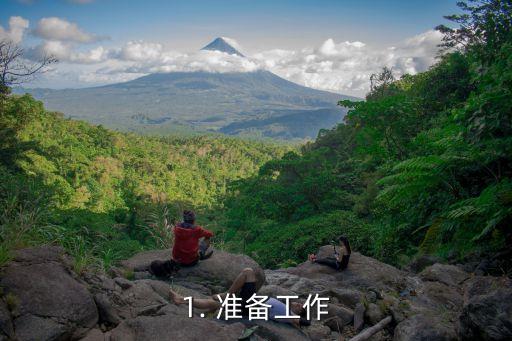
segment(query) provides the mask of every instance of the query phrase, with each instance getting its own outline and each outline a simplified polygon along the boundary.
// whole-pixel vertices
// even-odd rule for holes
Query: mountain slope
[[[28,92],[44,102],[50,110],[61,111],[67,116],[105,125],[114,129],[159,133],[166,133],[177,130],[218,131],[226,133],[285,138],[295,138],[316,137],[319,128],[331,128],[334,123],[341,121],[346,111],[337,106],[337,101],[351,97],[308,88],[286,80],[268,71],[259,70],[252,72],[217,73],[213,72],[179,72],[151,74],[128,82],[90,88],[57,90],[47,89],[16,89],[17,92]],[[222,38],[218,38],[202,49],[243,56]],[[265,126],[274,120],[279,120],[279,134]],[[296,129],[291,126],[311,124],[315,129]],[[250,122],[249,126],[243,122]],[[237,128],[233,129],[233,123]]]
[[[202,50],[207,50],[224,52],[225,53],[237,55],[241,57],[245,56],[237,50],[227,42],[225,38],[219,37],[201,49]]]

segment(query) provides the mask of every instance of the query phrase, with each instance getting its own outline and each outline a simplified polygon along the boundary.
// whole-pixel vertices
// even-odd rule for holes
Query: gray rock
[[[123,291],[120,295],[116,294],[112,297],[111,302],[113,303],[113,307],[119,316],[123,319],[133,318],[140,314],[144,315],[148,315],[148,312],[154,311],[168,304],[168,300],[164,298],[154,290],[152,286],[146,281],[135,281],[131,287]]]
[[[470,277],[470,275],[458,267],[454,265],[449,265],[437,263],[431,266],[430,266],[423,270],[420,274],[420,278],[425,281],[437,281],[445,284],[449,286],[457,286],[461,285],[464,281]]]
[[[366,300],[371,303],[376,303],[378,296],[376,292],[374,291],[370,291],[365,294],[365,296]]]
[[[340,333],[342,332],[345,324],[342,318],[341,318],[337,316],[333,316],[333,317],[328,318],[323,321],[323,324],[331,329],[332,331]]]
[[[129,280],[121,277],[118,277],[114,278],[115,283],[124,290],[128,289],[133,286],[133,285],[132,281]]]
[[[331,288],[330,290],[330,294],[338,299],[340,303],[344,304],[345,305],[350,308],[354,309],[358,303],[360,303],[362,295],[360,291],[352,289],[344,288]]]
[[[61,263],[65,263],[65,265],[69,265],[71,263],[71,259],[66,255],[63,248],[58,246],[43,245],[38,247],[28,248],[17,250],[14,254],[13,261],[17,263],[39,264],[44,263],[52,262]]]
[[[146,280],[138,280],[134,282],[135,284],[140,283],[144,283],[149,285],[153,290],[155,292],[159,295],[164,299],[168,301],[169,299],[169,291],[170,287],[168,283],[162,281],[149,279],[144,279]]]
[[[312,324],[312,325],[306,328],[306,332],[312,341],[319,341],[324,340],[330,338],[331,333],[331,329],[328,327],[324,325],[320,324]]]
[[[214,284],[219,285],[226,289],[230,286],[233,281],[244,268],[251,268],[255,271],[257,280],[257,290],[261,287],[265,281],[265,274],[259,265],[252,259],[245,255],[233,254],[218,250],[214,250],[213,256],[207,260],[201,261],[195,266],[189,267],[182,267],[175,276],[176,279],[183,279],[190,280],[190,278],[196,278],[199,280],[205,280]],[[169,259],[171,250],[157,250],[155,251],[149,251],[140,253],[127,260],[120,262],[124,267],[135,271],[136,277],[138,272],[145,272],[153,260]]]
[[[384,313],[377,304],[371,303],[370,304],[369,303],[365,312],[365,317],[368,322],[373,325],[377,324],[379,322],[385,317]]]
[[[355,308],[354,313],[354,330],[359,331],[363,328],[364,324],[364,320],[365,308],[363,304],[362,303],[358,303]]]
[[[478,277],[473,279],[466,285],[465,303],[461,314],[459,318],[459,327],[458,329],[460,338],[471,340],[507,340],[512,339],[512,281],[506,278]]]
[[[13,324],[11,318],[10,313],[3,301],[0,300],[0,337],[2,334],[11,339],[14,339],[14,331]]]
[[[82,277],[88,285],[90,290],[95,292],[102,291],[113,291],[116,289],[116,285],[113,279],[107,276],[102,274],[89,273],[85,272],[87,273],[82,274]]]
[[[98,317],[97,309],[91,294],[87,291],[86,287],[77,281],[67,267],[61,248],[42,247],[21,250],[15,253],[14,261],[10,262],[4,267],[0,281],[0,286],[5,289],[5,293],[17,298],[19,305],[17,310],[18,316],[13,321],[17,338],[21,340],[44,339],[42,335],[57,339],[74,336],[78,337],[96,324]]]
[[[287,271],[294,268],[289,268],[285,270],[266,270],[265,273],[268,285],[272,285],[278,287],[294,292],[295,294],[306,298],[308,295],[317,293],[323,296],[327,292],[327,288],[332,286],[334,284],[328,280],[322,279],[311,279],[298,276]]]
[[[280,323],[273,321],[262,321],[258,320],[256,321],[240,320],[246,327],[259,326],[255,333],[260,337],[266,340],[279,341],[298,340],[296,341],[310,340],[309,336],[303,331],[297,329],[286,323]]]
[[[55,319],[48,317],[41,317],[29,314],[21,316],[14,321],[16,334],[15,340],[31,341],[48,340],[63,340],[71,338],[73,332],[70,327],[60,323]]]
[[[117,326],[121,321],[121,320],[117,312],[113,307],[107,295],[103,294],[97,294],[94,296],[94,300],[98,309],[99,315],[99,322],[104,324],[109,325]]]
[[[416,257],[404,268],[408,271],[415,272],[413,273],[418,273],[422,271],[427,267],[440,262],[441,260],[440,258],[432,255],[420,255]]]
[[[111,341],[158,341],[179,340],[204,341],[205,339],[212,341],[237,340],[244,330],[244,326],[240,323],[228,324],[223,324],[206,319],[196,317],[191,318],[167,314],[159,316],[140,316],[136,318],[127,320],[111,331]]]
[[[328,313],[327,318],[333,317],[337,317],[339,318],[341,322],[341,326],[343,326],[348,325],[352,323],[354,319],[354,311],[350,309],[337,305],[333,304],[329,304],[328,309]]]
[[[394,331],[394,341],[446,341],[457,340],[454,325],[435,316],[424,314],[418,314],[401,322],[397,325]]]
[[[109,340],[109,336],[102,332],[101,330],[97,329],[92,329],[85,335],[86,336],[79,341],[107,341]]]
[[[426,298],[430,300],[430,303],[433,308],[442,308],[454,311],[460,311],[462,307],[463,301],[462,295],[458,288],[448,286],[440,282],[425,282],[424,284],[423,291],[420,298]]]
[[[297,293],[289,289],[284,288],[280,286],[274,285],[264,285],[259,289],[258,294],[261,295],[272,297],[281,296],[295,296],[298,294]]]
[[[343,287],[356,287],[360,289],[373,288],[380,290],[387,290],[391,289],[395,290],[403,286],[404,280],[406,273],[390,265],[378,261],[372,258],[353,252],[350,258],[350,262],[347,269],[343,271],[339,271],[323,265],[312,263],[308,261],[291,268],[287,268],[285,271],[304,278],[320,280],[324,283],[331,282],[331,288],[343,283]],[[320,255],[332,252],[332,246],[323,246],[318,253]]]

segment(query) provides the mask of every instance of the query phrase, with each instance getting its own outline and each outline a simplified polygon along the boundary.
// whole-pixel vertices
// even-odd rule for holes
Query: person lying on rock
[[[182,266],[192,266],[197,264],[199,260],[203,260],[209,258],[213,252],[212,250],[208,251],[210,244],[210,239],[213,235],[212,231],[207,230],[200,226],[195,224],[195,212],[186,209],[183,213],[183,222],[179,223],[173,228],[174,238],[174,243],[172,251],[172,260]]]
[[[333,245],[334,257],[330,257],[322,258],[318,259],[315,254],[310,254],[308,258],[311,262],[319,264],[326,265],[337,270],[342,271],[346,269],[348,265],[351,253],[350,245],[347,237],[341,235],[338,239],[341,256],[336,249],[335,245]]]
[[[237,298],[242,298],[241,316],[245,318],[249,317],[249,310],[247,301],[256,293],[256,276],[253,268],[245,268],[235,279],[227,292],[204,299],[195,298],[191,300],[194,308],[205,310],[209,312],[214,312],[223,305],[218,298],[225,299],[226,295],[230,295],[234,294]],[[269,297],[264,303],[270,306],[268,312],[269,319],[279,322],[291,324],[293,326],[299,328],[301,324],[309,325],[308,321],[304,319],[306,312],[301,303],[297,302],[290,302],[290,308],[288,312],[285,304],[273,297]],[[170,298],[175,304],[179,305],[185,303],[184,297],[170,289]],[[289,318],[291,319],[276,318],[276,316],[288,316],[295,315],[303,318]]]

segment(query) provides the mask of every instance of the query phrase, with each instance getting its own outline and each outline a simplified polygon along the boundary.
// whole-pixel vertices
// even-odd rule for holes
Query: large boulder
[[[394,330],[394,341],[446,341],[457,340],[454,325],[447,321],[444,321],[441,317],[425,314],[418,314],[399,323]]]
[[[406,273],[392,266],[363,255],[354,251],[351,255],[348,267],[343,271],[338,271],[327,266],[313,263],[307,261],[298,265],[298,266],[286,269],[287,272],[302,277],[310,279],[321,279],[325,281],[334,281],[338,283],[343,283],[343,287],[356,287],[360,289],[366,289],[373,288],[381,290],[395,289],[403,286],[404,280]],[[332,246],[328,245],[320,248],[316,257],[333,256]]]
[[[48,246],[26,249],[16,252],[13,260],[1,269],[0,284],[4,294],[11,302],[11,314],[17,340],[41,340],[75,338],[84,334],[95,325],[98,319],[98,312],[92,296],[84,285],[74,278],[68,266],[69,262],[61,248]]]
[[[445,284],[451,286],[458,287],[466,280],[470,277],[470,275],[455,265],[450,265],[437,263],[424,269],[420,274],[420,278],[424,281],[437,281]]]
[[[418,273],[422,271],[427,267],[436,264],[434,263],[438,263],[442,260],[440,258],[432,255],[425,254],[415,257],[405,268],[405,270],[411,272]]]
[[[508,340],[512,339],[512,281],[507,278],[499,278],[478,276],[468,281],[465,286],[465,301],[463,309],[459,319],[459,335],[461,339],[470,340]]]
[[[9,312],[7,305],[1,300],[0,301],[0,340],[3,340],[2,336],[3,337],[9,339],[14,339],[14,329],[10,314],[10,310]]]
[[[169,314],[158,316],[142,316],[124,321],[116,328],[112,330],[110,340],[113,341],[156,341],[179,340],[202,341],[206,339],[212,341],[237,340],[244,330],[244,326],[241,323],[227,324],[218,323],[211,320],[198,317],[189,318],[186,316],[181,316]]]
[[[244,319],[239,321],[247,327],[245,328],[251,328],[255,326],[259,326],[256,330],[255,334],[265,340],[278,341],[286,341],[290,340],[305,341],[310,340],[310,338],[306,331],[297,329],[285,323],[279,323],[271,320],[267,321],[257,320],[249,321]]]
[[[289,269],[271,270],[266,270],[265,273],[268,285],[281,288],[287,291],[292,292],[299,296],[306,297],[310,294],[322,293],[332,286],[331,278],[310,279],[293,274],[287,271],[294,268],[287,268]]]
[[[197,265],[189,267],[182,267],[174,277],[178,281],[182,279],[189,281],[196,281],[200,283],[206,283],[209,287],[218,286],[224,290],[227,289],[244,268],[251,268],[255,271],[257,280],[257,290],[265,283],[265,275],[261,267],[251,258],[245,255],[228,253],[220,250],[214,250],[213,256],[208,259],[199,262]],[[171,253],[171,250],[158,250],[139,253],[131,258],[122,262],[121,265],[136,272],[147,271],[152,261],[168,259]]]

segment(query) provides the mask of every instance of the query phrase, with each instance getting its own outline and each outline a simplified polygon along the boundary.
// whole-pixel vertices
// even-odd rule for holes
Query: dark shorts
[[[256,292],[256,283],[254,282],[246,282],[241,289],[238,297],[242,298],[242,314],[243,316],[247,316],[249,315],[249,311],[246,305],[247,300],[251,298]]]

